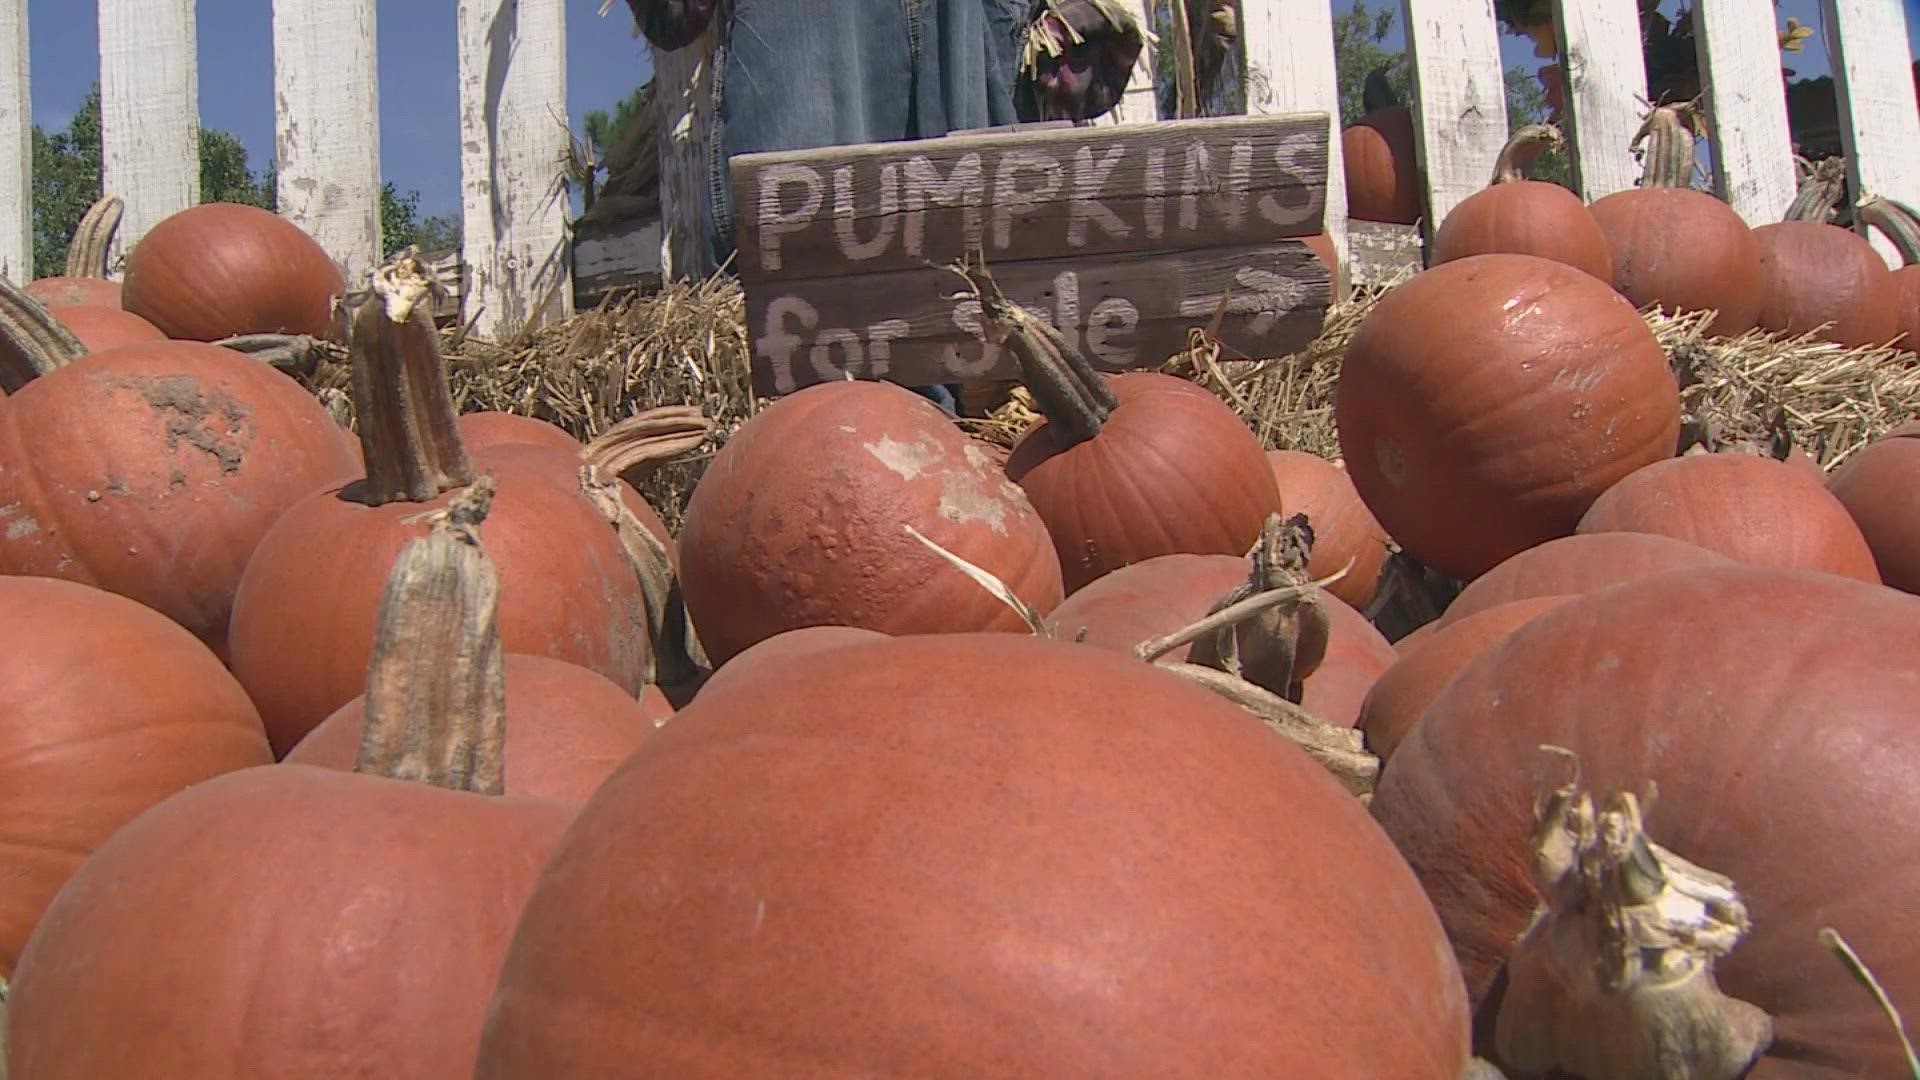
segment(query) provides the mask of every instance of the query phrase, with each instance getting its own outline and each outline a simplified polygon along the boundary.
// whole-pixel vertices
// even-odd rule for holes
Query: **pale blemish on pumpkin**
[[[865,444],[864,448],[884,466],[908,482],[917,479],[931,467],[941,462],[947,454],[931,437],[924,436],[912,443],[901,442],[883,435],[878,441]]]
[[[947,519],[960,524],[983,523],[998,535],[1008,535],[1007,520],[1008,505],[1003,495],[991,491],[976,471],[950,471],[943,480],[941,497],[937,507],[938,512]]]
[[[5,538],[13,542],[42,532],[42,526],[33,517],[26,515],[22,503],[14,502],[0,507],[0,520],[6,520]]]
[[[1376,441],[1375,452],[1376,462],[1383,477],[1396,488],[1404,487],[1406,483],[1406,463],[1404,455],[1397,443],[1386,439]]]

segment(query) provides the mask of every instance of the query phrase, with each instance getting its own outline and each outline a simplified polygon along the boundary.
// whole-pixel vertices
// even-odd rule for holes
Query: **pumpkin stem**
[[[0,389],[10,394],[18,392],[34,379],[65,366],[86,355],[87,351],[74,335],[42,305],[5,277],[0,275]]]
[[[1782,220],[1832,223],[1845,200],[1847,184],[1844,157],[1832,157],[1814,163],[1796,156],[1796,171],[1800,178],[1797,192]]]
[[[1730,1080],[1743,1075],[1772,1039],[1772,1021],[1763,1010],[1720,991],[1712,967],[1751,929],[1747,909],[1728,878],[1692,864],[1655,843],[1645,833],[1642,802],[1630,792],[1613,792],[1600,803],[1580,788],[1577,758],[1560,747],[1542,747],[1572,762],[1574,775],[1540,801],[1533,841],[1534,878],[1545,904],[1506,962],[1508,982],[1495,1023],[1499,1059],[1525,1075],[1542,1075],[1557,1069],[1576,1076],[1671,1076],[1705,1080]]]
[[[354,312],[351,323],[352,393],[366,470],[363,500],[373,506],[400,501],[427,502],[443,492],[473,484],[475,474],[458,429],[447,369],[426,301],[439,284],[409,248],[373,271],[371,297]]]
[[[480,543],[479,528],[489,511],[494,491],[492,477],[483,475],[442,509],[409,519],[430,523],[428,535],[410,541],[398,555],[383,593],[367,683],[363,736],[354,771],[396,779],[417,781],[452,790],[497,795],[504,792],[505,689],[504,652],[498,626],[499,577]]]
[[[903,526],[904,531],[960,571],[1022,618],[1034,635],[1042,637],[1053,637],[1053,629],[1040,611],[1022,599],[1001,579],[987,570],[955,554],[921,533],[910,524]]]
[[[305,335],[271,334],[247,334],[223,339],[213,343],[246,354],[296,378],[303,378],[312,374],[317,368],[321,357],[328,353],[330,343]]]
[[[1336,727],[1317,718],[1298,705],[1236,676],[1197,664],[1177,663],[1157,666],[1162,670],[1213,692],[1253,714],[1275,732],[1293,742],[1322,765],[1352,793],[1369,802],[1381,769],[1379,758],[1364,748],[1364,735],[1356,729]]]
[[[1325,656],[1331,620],[1317,589],[1297,590],[1311,581],[1306,569],[1315,535],[1305,515],[1284,519],[1276,512],[1267,518],[1260,537],[1248,555],[1252,567],[1248,579],[1211,606],[1208,615],[1216,615],[1253,596],[1284,589],[1291,598],[1287,603],[1265,608],[1244,620],[1202,634],[1193,641],[1189,662],[1240,677],[1297,704],[1302,698],[1302,684]]]
[[[1298,603],[1299,599],[1342,579],[1351,568],[1351,559],[1349,565],[1323,579],[1302,581],[1249,592],[1244,598],[1224,605],[1216,605],[1215,610],[1189,626],[1160,637],[1141,642],[1133,651],[1137,658],[1151,662],[1184,645],[1188,645],[1206,636],[1231,628],[1272,608]]]
[[[1920,1080],[1920,1053],[1917,1053],[1901,1014],[1882,984],[1863,960],[1833,927],[1822,927],[1818,935],[1821,943],[1839,959],[1853,977],[1874,997],[1877,1004],[1892,1026],[1901,1044],[1909,1072],[1916,1080]]]
[[[1695,148],[1703,123],[1696,102],[1688,102],[1656,106],[1648,115],[1633,139],[1632,148],[1639,153],[1644,145],[1643,170],[1640,186],[1644,188],[1690,188],[1696,168]]]
[[[93,203],[81,218],[67,252],[65,276],[108,279],[111,245],[123,218],[124,202],[118,195],[107,194]]]
[[[585,461],[581,468],[581,492],[614,529],[626,558],[641,584],[646,615],[649,650],[643,681],[656,685],[678,686],[697,678],[699,667],[693,656],[692,629],[670,553],[662,541],[633,514],[622,497],[622,479]]]
[[[1869,194],[1857,204],[1854,214],[1857,221],[1877,229],[1885,235],[1899,252],[1905,266],[1920,264],[1920,215],[1910,206],[1897,200]]]
[[[1491,185],[1527,180],[1524,163],[1530,162],[1544,151],[1561,147],[1564,142],[1564,136],[1558,127],[1550,124],[1533,124],[1520,127],[1513,132],[1496,159]]]
[[[602,474],[615,475],[637,487],[671,460],[700,448],[712,434],[714,424],[697,405],[675,405],[646,410],[616,424],[586,444],[583,459]]]
[[[1096,437],[1118,402],[1108,381],[1055,328],[1006,299],[982,261],[978,266],[966,262],[950,268],[969,283],[971,295],[979,301],[990,340],[1011,350],[1022,371],[1022,379],[1045,418],[1068,433],[1072,444]]]

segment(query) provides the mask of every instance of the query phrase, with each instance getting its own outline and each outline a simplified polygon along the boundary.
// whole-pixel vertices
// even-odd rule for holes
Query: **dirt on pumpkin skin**
[[[213,456],[218,463],[224,476],[239,473],[254,437],[250,408],[219,390],[209,393],[200,380],[188,375],[170,375],[149,379],[114,376],[103,379],[106,386],[136,392],[164,419],[168,452],[176,452],[182,443]],[[173,473],[184,483],[184,473]],[[224,419],[224,430],[216,425]]]

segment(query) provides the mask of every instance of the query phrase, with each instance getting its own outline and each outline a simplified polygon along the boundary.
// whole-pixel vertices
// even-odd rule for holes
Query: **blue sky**
[[[384,177],[403,190],[419,190],[424,213],[452,213],[459,203],[456,62],[452,0],[385,0],[379,5],[382,165]],[[271,154],[273,125],[270,4],[267,0],[198,0],[202,124],[235,133],[247,147],[256,168]],[[83,0],[30,0],[33,117],[42,127],[62,128],[98,74],[95,4]],[[568,111],[577,131],[580,117],[589,109],[606,108],[646,78],[649,69],[644,40],[630,36],[632,22],[624,4],[616,3],[604,20],[596,15],[600,0],[568,0]],[[1819,0],[1780,0],[1781,13],[1818,28]],[[1817,47],[1790,63],[1802,75],[1825,74],[1828,62]],[[1537,66],[1527,42],[1507,39],[1504,51],[1509,62]],[[1920,38],[1920,0],[1907,0],[1910,35]],[[1333,0],[1339,10],[1351,7],[1351,0]]]

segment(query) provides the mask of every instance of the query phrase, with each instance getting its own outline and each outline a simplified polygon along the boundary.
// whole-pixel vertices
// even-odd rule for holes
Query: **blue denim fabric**
[[[716,63],[715,126],[709,170],[708,233],[717,264],[725,264],[734,250],[733,205],[728,163],[732,155],[940,136],[952,131],[1017,123],[1013,91],[1029,0],[732,0]],[[953,411],[953,392],[937,393],[920,391]]]

